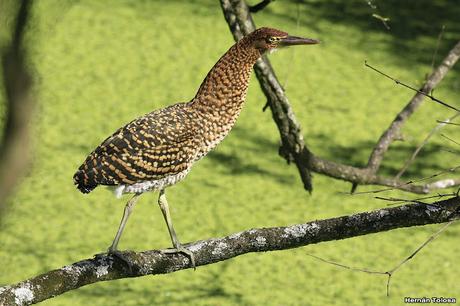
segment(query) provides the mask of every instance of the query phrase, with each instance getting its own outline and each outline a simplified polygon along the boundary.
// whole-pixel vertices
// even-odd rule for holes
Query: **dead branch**
[[[323,242],[343,239],[400,228],[447,222],[460,219],[460,197],[453,197],[430,204],[416,204],[404,205],[351,215],[309,222],[285,227],[257,228],[237,233],[221,238],[214,238],[187,244],[186,248],[192,251],[195,256],[196,266],[202,266],[233,258],[240,255],[253,252],[263,252],[288,249]],[[98,255],[91,259],[86,259],[26,280],[16,284],[0,287],[0,305],[6,306],[13,305],[27,305],[39,302],[92,283],[126,278],[169,273],[190,268],[190,262],[188,257],[182,254],[164,254],[159,249],[140,252],[126,251],[117,256],[104,254]]]
[[[24,55],[21,49],[21,44],[28,15],[29,1],[21,1],[15,29],[11,45],[3,56],[3,70],[6,94],[7,114],[6,122],[3,137],[0,141],[0,216],[6,198],[16,184],[17,180],[23,175],[28,163],[29,136],[28,127],[32,112],[34,102],[30,94],[31,80],[29,75],[24,65]]]
[[[254,67],[256,75],[271,111],[274,120],[280,133],[281,145],[279,152],[288,162],[294,162],[298,169],[305,189],[312,191],[311,171],[353,183],[354,186],[361,185],[380,185],[415,193],[427,193],[434,190],[456,186],[460,184],[460,179],[453,179],[438,181],[423,185],[412,185],[398,179],[382,177],[376,174],[386,151],[399,132],[403,124],[417,108],[422,103],[424,95],[417,93],[411,101],[398,115],[391,125],[381,137],[370,157],[367,167],[361,168],[342,164],[327,160],[313,154],[306,144],[301,132],[301,127],[297,120],[287,97],[268,59],[264,57],[258,61]],[[247,5],[244,0],[221,0],[221,5],[226,20],[235,40],[239,40],[245,35],[251,32],[256,28]],[[460,56],[460,41],[449,53],[428,79],[420,92],[428,93],[439,83]]]

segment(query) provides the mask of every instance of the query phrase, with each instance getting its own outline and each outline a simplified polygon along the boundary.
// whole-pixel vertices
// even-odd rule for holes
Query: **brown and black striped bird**
[[[266,52],[284,46],[316,44],[318,40],[291,36],[282,31],[270,28],[260,28],[249,34],[231,47],[219,60],[207,75],[194,98],[190,102],[177,104],[149,113],[134,120],[119,129],[99,145],[85,160],[73,177],[75,183],[81,192],[88,193],[99,185],[115,186],[115,192],[118,197],[125,193],[135,194],[126,205],[119,228],[112,244],[108,250],[109,254],[115,252],[120,238],[128,218],[140,195],[148,191],[159,191],[158,203],[165,219],[173,245],[173,249],[164,250],[165,253],[183,253],[190,257],[191,266],[195,267],[195,263],[193,253],[181,245],[174,230],[165,194],[165,188],[183,180],[194,164],[222,141],[232,128],[239,115],[245,100],[251,71],[257,59]]]

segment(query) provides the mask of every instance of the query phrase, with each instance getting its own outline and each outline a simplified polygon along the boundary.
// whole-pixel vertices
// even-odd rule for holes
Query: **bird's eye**
[[[278,41],[281,39],[278,37],[268,37],[267,40],[268,43],[273,43]]]

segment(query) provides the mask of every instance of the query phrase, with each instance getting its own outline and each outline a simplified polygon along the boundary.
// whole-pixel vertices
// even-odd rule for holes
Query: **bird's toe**
[[[115,260],[120,262],[123,266],[127,268],[129,273],[132,274],[135,269],[136,265],[134,261],[131,259],[130,254],[134,252],[132,251],[128,251],[110,250],[110,248],[106,254],[114,258]]]
[[[195,258],[193,252],[189,250],[182,246],[179,246],[175,248],[161,250],[161,253],[166,254],[172,254],[181,253],[185,255],[189,258],[190,262],[190,266],[195,270],[196,270]]]

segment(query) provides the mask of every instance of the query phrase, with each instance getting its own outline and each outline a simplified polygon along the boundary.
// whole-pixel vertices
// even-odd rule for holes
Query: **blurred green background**
[[[12,283],[93,255],[107,249],[116,231],[127,196],[118,201],[107,188],[99,188],[89,195],[80,194],[72,184],[72,175],[90,151],[117,128],[134,118],[155,109],[191,99],[208,71],[222,54],[234,43],[217,1],[97,1],[89,0],[71,1],[43,0],[34,4],[25,42],[29,65],[36,82],[37,111],[33,125],[34,163],[8,203],[9,209],[0,230],[0,285]],[[446,26],[435,63],[439,62],[460,36],[460,7],[456,1],[278,1],[254,16],[257,25],[274,27],[296,34],[320,39],[323,44],[279,51],[270,57],[302,126],[306,141],[314,152],[323,157],[358,166],[364,166],[376,140],[413,93],[363,67],[364,60],[400,79],[419,86],[429,72],[441,25]],[[426,240],[441,225],[404,229],[284,251],[246,255],[213,265],[171,274],[107,282],[88,286],[45,301],[44,305],[400,305],[405,297],[442,296],[460,298],[458,254],[460,227],[454,224],[393,277],[390,298],[385,297],[386,278],[341,269],[312,259],[305,254],[310,253],[351,266],[380,270],[390,269]],[[315,174],[313,195],[304,191],[296,169],[278,156],[279,135],[269,112],[261,112],[265,99],[253,75],[245,108],[234,129],[220,146],[194,167],[186,180],[168,190],[172,216],[180,239],[184,242],[222,236],[253,227],[281,226],[375,209],[389,204],[373,198],[372,194],[351,196],[343,193],[350,190],[350,184]],[[127,225],[119,248],[139,250],[170,247],[169,235],[157,205],[157,194],[151,193],[142,197]],[[395,175],[414,148],[440,120],[453,115],[448,109],[427,101],[403,129],[406,142],[395,142],[383,163],[382,174]],[[438,134],[427,144],[404,179],[420,178],[459,164],[459,156],[445,151],[459,148]],[[458,64],[435,91],[437,97],[458,107],[460,84]],[[8,42],[14,14],[12,4],[4,1],[0,5],[0,35],[2,49]],[[449,126],[442,131],[452,139],[460,140],[459,127]],[[373,14],[389,17],[389,31]],[[412,198],[416,195],[393,191],[384,195]],[[4,99],[2,94],[0,106],[0,122],[4,121]],[[359,187],[360,192],[371,187]]]

